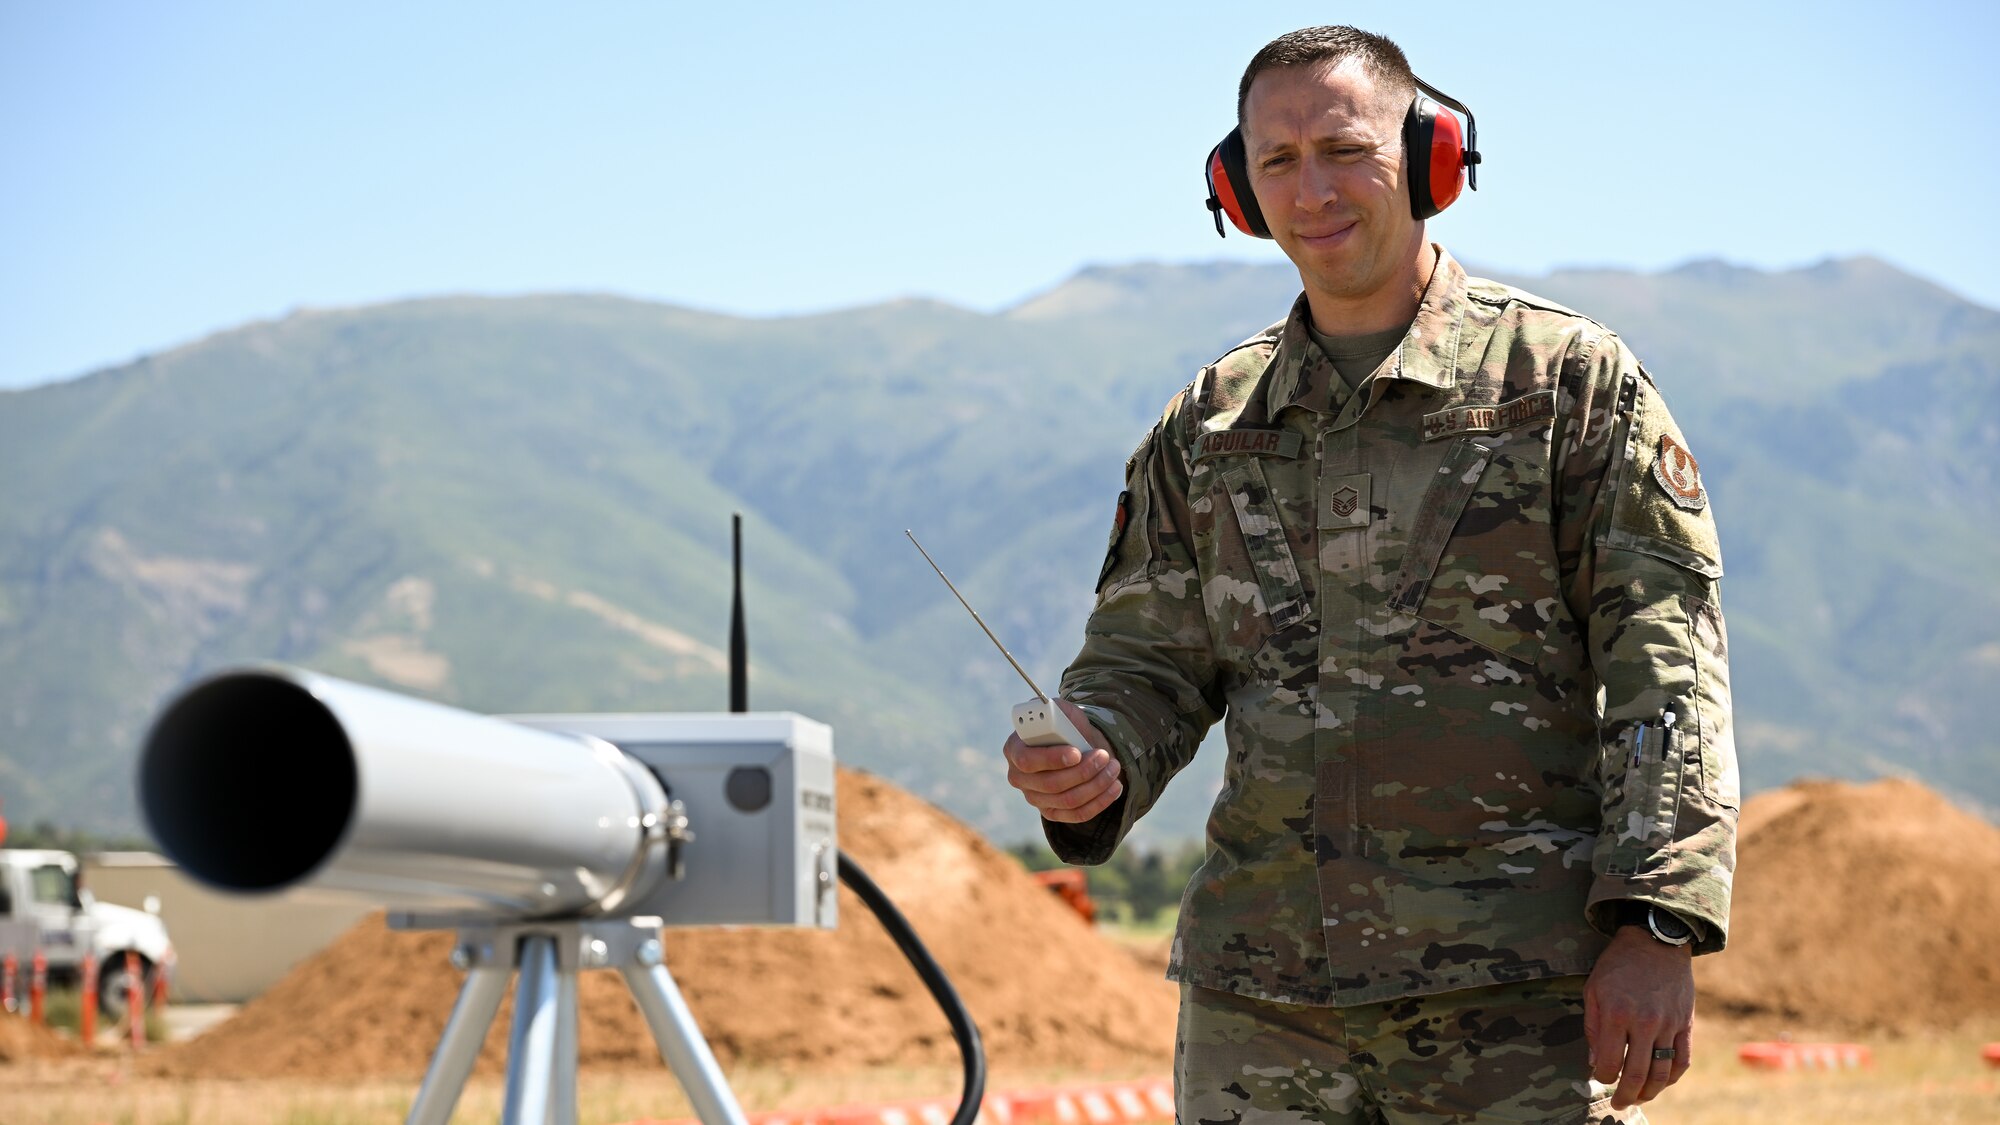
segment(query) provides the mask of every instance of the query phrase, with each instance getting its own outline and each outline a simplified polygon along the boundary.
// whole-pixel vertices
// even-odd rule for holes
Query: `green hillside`
[[[745,512],[754,707],[794,709],[832,722],[842,759],[885,773],[1003,839],[1033,829],[997,762],[1007,707],[1025,691],[901,536],[913,527],[1037,677],[1052,683],[1076,646],[1125,454],[1194,367],[1285,311],[1297,282],[1287,269],[1222,264],[1094,268],[997,316],[915,301],[782,320],[739,319],[613,298],[440,299],[291,315],[58,385],[0,394],[0,793],[10,817],[129,832],[136,824],[128,778],[149,712],[178,681],[233,660],[282,659],[484,711],[721,708],[729,512]],[[2000,806],[2000,743],[1973,710],[2000,682],[2000,489],[2000,316],[1871,260],[1772,274],[1701,262],[1657,275],[1582,270],[1516,281],[1620,327],[1667,391],[1718,498],[1746,780],[1756,787],[1806,774],[1916,773],[1971,802]],[[1220,768],[1208,752],[1148,822],[1154,839],[1197,835]]]

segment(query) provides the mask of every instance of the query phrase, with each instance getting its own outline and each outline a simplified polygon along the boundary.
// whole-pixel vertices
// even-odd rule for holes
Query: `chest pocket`
[[[1282,502],[1274,493],[1261,460],[1255,457],[1234,458],[1218,475],[1218,487],[1230,505],[1234,528],[1239,531],[1242,553],[1237,559],[1226,542],[1219,546],[1227,575],[1254,582],[1261,601],[1261,613],[1270,629],[1283,630],[1306,616],[1310,604],[1290,542]]]
[[[1202,591],[1211,637],[1219,657],[1249,681],[1284,684],[1310,678],[1315,662],[1317,623],[1312,613],[1314,595],[1299,566],[1313,524],[1311,491],[1298,489],[1304,465],[1257,456],[1216,457],[1198,465],[1190,489],[1200,496],[1195,513],[1195,544],[1202,574]]]
[[[1543,636],[1556,611],[1559,588],[1544,475],[1536,467],[1468,437],[1453,444],[1423,496],[1388,605],[1391,612],[1414,615],[1525,665],[1535,666],[1543,651]]]

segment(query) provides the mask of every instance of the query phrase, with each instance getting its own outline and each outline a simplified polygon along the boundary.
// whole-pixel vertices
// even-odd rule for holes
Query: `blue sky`
[[[1421,75],[1474,107],[1486,156],[1481,187],[1431,226],[1465,260],[1529,274],[1569,264],[1660,268],[1701,256],[1782,269],[1837,255],[1874,254],[1988,305],[2000,306],[1993,125],[2000,4],[1674,4],[926,4],[110,3],[0,0],[0,388],[67,377],[296,307],[358,304],[435,293],[610,292],[753,315],[835,308],[913,294],[997,309],[1093,263],[1281,258],[1269,244],[1217,239],[1201,205],[1200,158],[1233,122],[1234,84],[1251,52],[1277,33],[1316,22],[1349,22],[1397,38]]]

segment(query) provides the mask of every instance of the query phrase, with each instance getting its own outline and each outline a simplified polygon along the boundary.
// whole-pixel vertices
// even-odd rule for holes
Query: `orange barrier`
[[[1982,1049],[1982,1058],[1991,1066],[2000,1067],[2000,1043],[1989,1043]]]
[[[1076,868],[1061,868],[1033,873],[1033,879],[1060,898],[1074,910],[1086,921],[1094,924],[1095,914],[1095,904],[1088,892],[1088,877],[1084,870]]]
[[[145,1044],[144,1013],[145,985],[137,953],[128,949],[124,954],[127,1018],[130,1034],[130,1045],[134,1051],[140,1050]]]
[[[95,953],[86,952],[82,958],[81,973],[81,994],[79,1018],[80,1024],[80,1039],[87,1047],[96,1043],[96,1023],[98,1008],[99,967]]]
[[[1784,1070],[1822,1070],[1853,1069],[1873,1066],[1872,1052],[1868,1047],[1850,1043],[1755,1042],[1742,1044],[1738,1052],[1739,1059],[1744,1065],[1759,1069]]]
[[[977,1120],[982,1125],[1133,1125],[1174,1120],[1173,1083],[1165,1078],[986,1094]],[[746,1114],[748,1125],[947,1125],[957,1108],[957,1096],[823,1108]],[[695,1119],[648,1119],[625,1123],[629,1125],[700,1125]]]
[[[17,983],[18,963],[15,953],[9,952],[0,957],[0,1011],[11,1014],[18,1011]]]
[[[155,966],[153,984],[149,1001],[150,1007],[163,1012],[168,1002],[169,977],[170,967],[173,963],[171,953],[163,962]]]
[[[33,954],[29,993],[30,1023],[39,1026],[45,1025],[45,1002],[47,987],[47,959],[45,953],[38,947]]]

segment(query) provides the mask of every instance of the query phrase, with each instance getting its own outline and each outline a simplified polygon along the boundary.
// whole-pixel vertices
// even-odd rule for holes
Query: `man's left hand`
[[[1615,1084],[1613,1107],[1623,1108],[1652,1099],[1683,1076],[1691,1063],[1691,1030],[1695,996],[1691,970],[1692,946],[1670,946],[1653,938],[1642,925],[1621,927],[1590,973],[1585,992],[1585,1026],[1593,1078],[1607,1085]],[[1653,1059],[1655,1048],[1672,1048],[1671,1059]]]

